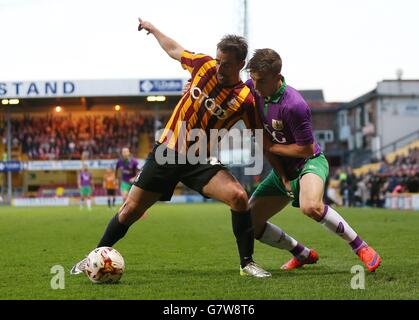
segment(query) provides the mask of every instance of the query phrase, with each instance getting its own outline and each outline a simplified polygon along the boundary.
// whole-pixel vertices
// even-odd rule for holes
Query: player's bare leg
[[[303,213],[320,223],[327,229],[339,236],[349,244],[354,252],[359,256],[369,271],[373,272],[377,269],[381,262],[381,258],[372,247],[370,247],[364,242],[339,213],[338,213],[332,208],[323,204],[324,182],[320,177],[312,173],[308,173],[301,178],[300,183],[300,207]]]
[[[283,196],[262,196],[260,197],[252,196],[249,202],[250,207],[251,211],[252,219],[255,230],[255,238],[257,239],[261,237],[265,228],[265,226],[269,219],[286,207],[289,202],[290,202],[290,198]]]
[[[247,193],[246,192],[241,185],[228,171],[224,170],[220,170],[208,183],[203,189],[203,193],[208,197],[221,201],[230,206],[232,210],[241,212],[245,211],[249,209]]]
[[[129,226],[142,217],[146,210],[156,203],[160,198],[162,194],[144,190],[137,186],[133,185],[130,190],[125,201],[119,210],[119,221],[123,224]]]
[[[130,189],[130,191],[123,191],[122,190],[121,195],[123,199],[123,203],[122,207],[128,199],[129,197],[129,195],[134,186],[133,185]],[[143,212],[140,218],[138,219],[143,219],[147,218],[147,212]],[[131,197],[132,199],[132,196]]]
[[[311,264],[317,262],[318,256],[314,250],[308,248],[301,244],[282,230],[277,226],[269,222],[270,218],[282,210],[292,200],[286,196],[252,196],[249,202],[251,210],[253,223],[255,228],[255,238],[263,243],[273,247],[289,251],[293,256],[293,258],[282,266],[282,269],[294,269],[302,266],[305,264]]]
[[[268,277],[272,275],[253,262],[254,235],[251,216],[249,208],[247,195],[245,191],[238,181],[229,173],[225,170],[221,170],[215,175],[203,189],[203,193],[207,196],[225,203],[230,206],[232,214],[232,222],[233,230],[236,240],[240,257],[240,262],[241,266],[240,271],[241,275],[248,275],[256,277]]]
[[[322,179],[316,174],[308,173],[303,176],[300,180],[300,195],[299,193],[300,208],[304,214],[317,221],[319,221],[323,218],[324,208],[323,200],[324,187],[324,183]]]

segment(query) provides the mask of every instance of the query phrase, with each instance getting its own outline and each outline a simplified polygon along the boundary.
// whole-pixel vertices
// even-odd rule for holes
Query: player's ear
[[[242,61],[239,65],[241,71],[245,66],[246,62],[247,61]]]

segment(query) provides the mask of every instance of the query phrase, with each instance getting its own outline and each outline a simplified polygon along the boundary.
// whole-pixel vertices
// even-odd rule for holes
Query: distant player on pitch
[[[78,176],[78,187],[80,191],[80,209],[83,209],[83,203],[86,202],[87,209],[91,212],[91,198],[93,187],[93,182],[92,175],[88,170],[87,166],[83,165],[81,170]]]
[[[117,178],[120,183],[120,191],[124,201],[126,201],[129,192],[139,171],[138,166],[139,164],[137,160],[132,156],[128,147],[124,147],[121,152],[122,158],[118,160],[116,165],[115,172]]]
[[[117,185],[117,181],[116,177],[115,172],[112,168],[108,168],[105,173],[103,177],[103,188],[106,190],[108,207],[110,209],[114,207],[115,205],[115,200]]]

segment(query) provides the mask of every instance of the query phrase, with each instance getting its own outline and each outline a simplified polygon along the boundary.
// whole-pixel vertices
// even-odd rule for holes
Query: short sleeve
[[[189,51],[185,50],[184,50],[181,57],[181,63],[183,68],[193,74],[204,64],[209,61],[213,60],[213,58],[207,55],[201,54],[195,54]]]
[[[296,144],[301,146],[306,145],[312,144],[314,142],[314,138],[313,133],[311,121],[311,115],[309,107],[306,105],[299,105],[290,109],[290,117],[289,122],[291,131],[294,137]]]
[[[252,129],[253,130],[259,128],[260,128],[261,124],[260,125],[260,120],[257,113],[255,100],[253,94],[249,93],[244,103],[243,107],[245,111],[244,111],[242,119],[248,129]]]

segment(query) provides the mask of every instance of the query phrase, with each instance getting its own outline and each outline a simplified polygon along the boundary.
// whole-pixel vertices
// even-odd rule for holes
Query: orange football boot
[[[281,269],[286,270],[290,270],[294,269],[299,268],[306,264],[314,264],[318,261],[319,257],[316,251],[310,248],[310,252],[308,257],[302,260],[300,260],[295,257],[294,257],[282,266]]]
[[[377,252],[371,247],[367,246],[362,248],[358,250],[357,254],[366,267],[370,272],[375,272],[375,270],[379,267],[381,263],[381,259]]]

